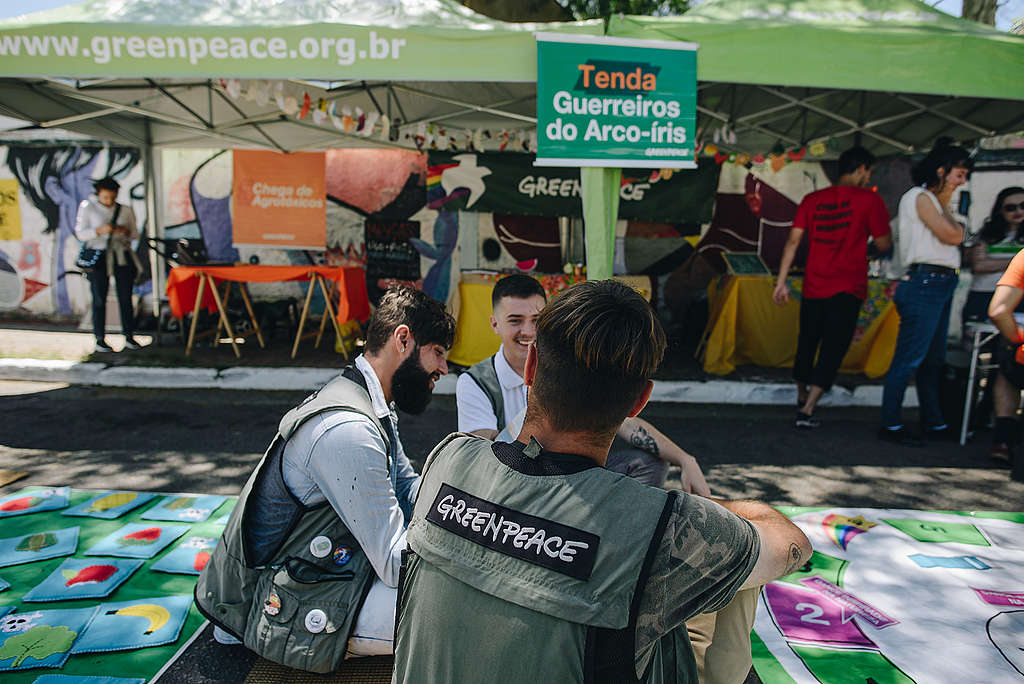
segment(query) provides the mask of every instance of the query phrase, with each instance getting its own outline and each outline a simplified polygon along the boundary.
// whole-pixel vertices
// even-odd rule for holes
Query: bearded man
[[[365,351],[336,378],[286,414],[270,447],[243,489],[223,535],[198,580],[195,596],[198,608],[216,626],[215,638],[222,643],[240,642],[263,657],[294,668],[323,673],[333,671],[345,657],[391,653],[401,554],[406,547],[405,532],[421,481],[402,449],[395,407],[410,414],[423,413],[430,401],[435,381],[447,373],[446,355],[454,340],[455,322],[439,303],[411,288],[393,288],[384,295],[368,324]]]

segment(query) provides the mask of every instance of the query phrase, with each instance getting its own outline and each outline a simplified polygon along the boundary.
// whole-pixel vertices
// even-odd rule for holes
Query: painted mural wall
[[[520,171],[509,159],[483,155],[439,156],[404,150],[329,149],[326,156],[327,242],[324,252],[234,246],[232,239],[232,153],[221,149],[168,149],[160,152],[158,221],[168,241],[185,238],[203,246],[209,261],[290,264],[358,265],[367,269],[371,299],[392,282],[409,282],[455,308],[461,269],[525,268],[543,272],[560,270],[560,238],[557,220],[547,214],[574,215],[572,208],[545,209],[539,202],[580,202],[572,184],[545,179],[548,192],[541,198],[537,177],[529,184],[504,182]],[[59,144],[33,142],[0,144],[0,315],[11,312],[54,320],[77,321],[88,313],[88,283],[73,265],[80,245],[72,233],[78,204],[92,193],[92,181],[111,174],[123,184],[119,202],[131,202],[141,226],[146,218],[139,150],[84,141]],[[638,214],[620,222],[616,270],[660,277],[668,287],[701,288],[718,270],[716,256],[722,251],[758,251],[771,267],[776,265],[796,207],[803,195],[829,184],[833,169],[818,162],[794,162],[783,167],[723,165],[705,178],[717,191],[682,194],[716,195],[714,205],[694,206],[664,225]],[[1024,185],[1024,160],[996,157],[977,167],[968,185],[973,201],[963,217],[973,231],[979,230],[997,191],[1007,185]],[[899,196],[909,185],[909,160],[893,159],[878,163],[873,180],[894,215]],[[624,215],[641,191],[654,200],[665,179],[655,175],[623,184]],[[304,284],[257,284],[251,288],[255,297],[303,297]],[[695,252],[684,238],[695,231],[710,218]],[[706,211],[708,219],[690,220]],[[573,232],[583,235],[573,218]]]
[[[0,146],[0,312],[19,310],[26,314],[53,320],[75,320],[86,314],[89,304],[88,282],[73,266],[81,245],[74,236],[74,223],[79,203],[93,193],[92,181],[108,175],[118,179],[122,186],[119,202],[131,203],[141,227],[146,217],[138,149],[88,144],[45,145],[32,143]]]

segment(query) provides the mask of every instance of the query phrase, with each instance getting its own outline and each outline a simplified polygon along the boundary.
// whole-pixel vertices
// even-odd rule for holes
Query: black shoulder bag
[[[83,243],[75,263],[77,268],[84,273],[91,273],[95,270],[99,261],[104,255],[105,249],[92,248],[87,246],[87,243]],[[122,206],[118,202],[115,206],[110,223],[111,227],[115,226]],[[108,234],[107,247],[109,248],[110,238]]]

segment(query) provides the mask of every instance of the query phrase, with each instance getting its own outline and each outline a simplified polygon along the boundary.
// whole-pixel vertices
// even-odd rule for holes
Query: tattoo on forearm
[[[794,572],[801,567],[802,555],[801,551],[798,545],[793,542],[789,548],[788,557],[789,562],[786,570],[784,574],[787,575]]]
[[[659,457],[660,453],[655,438],[641,426],[637,426],[631,434],[629,440],[631,445],[655,457]]]

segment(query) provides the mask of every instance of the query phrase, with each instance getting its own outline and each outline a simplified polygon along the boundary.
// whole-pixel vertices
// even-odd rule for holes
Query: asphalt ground
[[[29,476],[0,490],[0,497],[28,485],[69,485],[80,488],[237,494],[274,434],[280,417],[305,396],[301,392],[123,389],[0,380],[0,468],[30,472]],[[1010,481],[1008,466],[990,461],[985,431],[963,448],[954,442],[935,442],[916,450],[876,440],[877,408],[832,408],[820,410],[823,426],[810,432],[793,428],[793,407],[675,404],[651,404],[642,415],[699,459],[713,493],[726,499],[752,498],[776,505],[885,507],[944,510],[1024,511],[1024,484]],[[204,632],[160,682],[251,682],[255,658],[242,648],[218,646]],[[433,446],[457,426],[454,397],[437,397],[422,416],[401,415],[399,428],[406,451],[418,469]],[[678,469],[671,470],[669,485],[678,484]],[[909,410],[905,419],[914,425],[917,411]],[[259,681],[300,681],[270,676]]]

